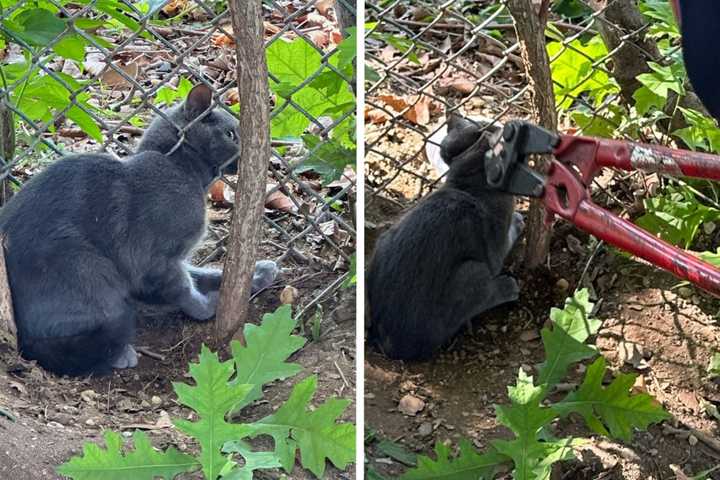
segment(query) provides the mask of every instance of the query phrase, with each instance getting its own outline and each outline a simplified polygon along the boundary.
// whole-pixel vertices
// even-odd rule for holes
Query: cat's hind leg
[[[512,277],[505,275],[490,277],[488,266],[483,263],[475,261],[466,261],[455,271],[450,280],[446,285],[442,296],[445,300],[442,310],[443,317],[430,320],[432,324],[431,335],[421,344],[416,347],[420,356],[428,357],[441,346],[451,339],[476,316],[500,305],[517,300],[519,293],[517,282]]]

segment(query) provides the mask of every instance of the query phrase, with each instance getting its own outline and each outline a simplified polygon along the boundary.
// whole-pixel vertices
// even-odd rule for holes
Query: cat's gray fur
[[[444,186],[421,201],[378,239],[368,270],[366,287],[370,317],[370,339],[389,357],[401,359],[427,359],[475,316],[496,306],[518,299],[518,286],[513,278],[502,273],[503,262],[523,228],[522,216],[514,212],[513,196],[487,188],[483,156],[490,146],[487,132],[483,133],[473,122],[454,116],[449,121],[448,135],[441,144],[441,156],[449,166],[447,180]]]
[[[120,161],[106,154],[82,154],[66,156],[32,178],[0,211],[0,234],[5,237],[6,260],[21,354],[55,373],[72,375],[108,373],[112,368],[135,367],[138,358],[132,345],[135,329],[135,300],[173,305],[194,319],[207,320],[215,314],[222,271],[189,266],[187,259],[206,232],[205,198],[207,189],[227,164],[238,158],[237,119],[221,109],[211,109],[212,91],[202,84],[193,88],[185,102],[165,110],[165,115],[177,126],[185,129],[184,139],[176,149],[181,134],[176,127],[158,115],[142,137],[137,153]],[[259,262],[253,284],[256,290],[272,282],[278,270],[274,262]]]

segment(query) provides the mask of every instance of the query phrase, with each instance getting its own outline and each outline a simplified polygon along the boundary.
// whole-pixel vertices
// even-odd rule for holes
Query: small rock
[[[93,426],[97,423],[91,418],[88,418],[84,423],[89,426]]]
[[[81,399],[87,403],[92,404],[96,403],[95,402],[96,398],[98,395],[94,390],[88,389],[90,390],[85,390],[80,393],[80,395]]]
[[[411,416],[415,416],[419,412],[425,408],[425,402],[419,398],[409,394],[406,394],[400,401],[398,406],[398,410],[402,413]]]
[[[433,428],[432,424],[428,422],[423,422],[418,429],[418,434],[423,437],[427,437],[433,433]]]
[[[692,434],[691,433],[688,437],[688,444],[689,442],[690,446],[694,446],[697,445],[698,441],[697,437],[696,437]]]
[[[620,360],[624,363],[631,365],[636,368],[640,365],[643,360],[644,360],[641,346],[633,342],[621,341],[618,346]]]
[[[678,289],[677,291],[679,296],[685,299],[691,298],[693,294],[693,290],[689,287],[684,286],[679,288]]]
[[[540,337],[540,333],[536,330],[528,330],[523,332],[522,332],[519,337],[523,342],[528,342],[539,339]]]
[[[288,285],[281,291],[280,296],[280,300],[282,304],[293,305],[297,299],[299,295],[299,291],[295,287]]]
[[[569,287],[569,282],[565,278],[561,278],[556,282],[555,286],[560,292],[564,292],[568,291]]]
[[[151,404],[156,407],[160,406],[162,404],[162,400],[159,396],[155,395],[151,397]]]

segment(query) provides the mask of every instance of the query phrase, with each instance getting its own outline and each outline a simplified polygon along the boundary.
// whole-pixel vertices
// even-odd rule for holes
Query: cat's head
[[[443,161],[449,165],[449,178],[461,178],[484,185],[486,184],[485,173],[485,152],[491,148],[490,144],[491,138],[500,131],[501,125],[488,122],[476,122],[452,113],[448,119],[448,133],[441,144],[440,151]]]
[[[152,122],[142,137],[138,151],[154,151],[183,158],[185,161],[202,162],[201,166],[215,177],[222,171],[235,170],[240,150],[237,119],[231,114],[220,108],[212,108],[212,90],[204,84],[199,84],[192,88],[184,102],[163,110],[164,115],[158,115]]]

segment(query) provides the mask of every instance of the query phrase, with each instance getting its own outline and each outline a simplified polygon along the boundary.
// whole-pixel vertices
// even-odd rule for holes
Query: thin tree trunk
[[[522,57],[531,91],[531,109],[534,122],[552,131],[557,130],[557,117],[549,59],[545,46],[545,30],[547,15],[546,11],[537,12],[531,0],[508,0],[507,5],[514,20],[517,37],[520,44]],[[530,207],[527,224],[524,266],[529,269],[535,268],[543,263],[547,257],[551,232],[544,223],[545,211],[540,201],[532,200]],[[546,169],[549,161],[548,157],[537,158],[536,168],[543,173]],[[547,10],[549,2],[542,2],[540,10]]]
[[[4,247],[4,237],[0,235],[0,340],[10,344],[13,348],[17,348],[17,343],[16,334],[17,334],[11,295],[5,262]]]
[[[237,75],[239,92],[241,157],[239,162],[234,211],[231,226],[230,242],[224,272],[216,321],[216,338],[221,341],[228,339],[237,333],[242,340],[241,328],[246,322],[259,234],[262,219],[268,162],[270,157],[268,73],[264,48],[264,32],[261,0],[230,0],[229,5],[236,39]]]
[[[13,116],[12,110],[7,107],[6,99],[0,99],[0,170],[11,162],[14,156],[15,144],[15,136]],[[5,176],[0,178],[0,206],[4,205],[12,195],[12,189],[8,178],[9,172]]]

